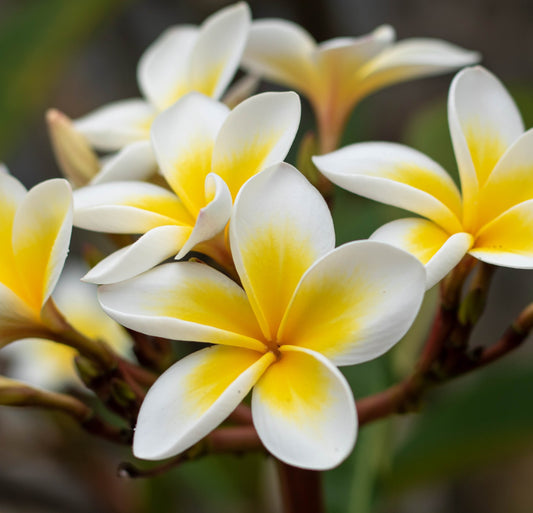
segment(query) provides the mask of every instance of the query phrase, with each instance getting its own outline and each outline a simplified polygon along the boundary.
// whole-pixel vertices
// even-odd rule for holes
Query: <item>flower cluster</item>
[[[0,346],[22,339],[50,340],[71,346],[82,378],[112,408],[136,425],[132,451],[141,459],[162,459],[188,450],[222,423],[250,393],[253,424],[264,447],[280,461],[303,468],[324,469],[336,466],[350,454],[357,435],[357,414],[350,385],[337,367],[365,362],[385,353],[404,336],[417,315],[425,291],[449,273],[467,252],[485,262],[513,267],[533,268],[533,226],[532,131],[526,132],[512,99],[493,75],[480,67],[461,70],[452,83],[449,104],[450,128],[460,171],[462,194],[442,167],[419,152],[393,143],[364,142],[336,150],[344,125],[355,104],[373,91],[401,81],[451,71],[476,62],[480,56],[442,41],[418,38],[394,43],[394,30],[386,25],[361,38],[338,38],[318,44],[300,26],[281,20],[251,21],[248,5],[239,3],[210,16],[200,27],[171,27],[146,50],[138,65],[138,82],[144,98],[113,103],[72,122],[55,110],[47,116],[58,161],[68,180],[48,180],[28,192],[5,169],[0,174],[1,215],[0,294]],[[249,89],[241,85],[229,106],[221,100],[239,65],[246,71],[304,93],[315,112],[322,155],[313,157],[315,165],[331,181],[353,192],[413,211],[424,217],[403,219],[384,225],[368,239],[335,247],[334,226],[326,201],[300,171],[284,161],[295,139],[300,119],[300,101],[296,92],[268,92],[246,97]],[[72,226],[115,235],[116,251],[95,259],[83,280],[98,285],[99,305],[115,321],[132,331],[131,339],[114,323],[95,331],[101,313],[89,306],[93,299],[74,293],[83,306],[50,298],[66,258]],[[144,351],[138,335],[211,344],[169,365],[156,365]],[[160,374],[140,405],[146,381],[141,367],[122,358],[132,344],[140,362]],[[57,386],[63,366],[52,366],[56,381],[37,379],[37,385]],[[19,343],[14,369],[28,365],[19,353],[29,352]],[[97,385],[107,378],[112,385],[103,391]],[[94,151],[111,152],[103,160]]]

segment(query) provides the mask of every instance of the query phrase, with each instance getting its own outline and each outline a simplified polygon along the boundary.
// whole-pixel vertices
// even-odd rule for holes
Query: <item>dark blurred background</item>
[[[328,512],[403,513],[427,511],[434,513],[530,513],[533,509],[532,473],[533,469],[533,352],[527,348],[475,376],[467,377],[431,393],[423,415],[384,421],[363,429],[354,455],[342,467],[326,474]],[[46,108],[55,107],[75,118],[109,102],[139,95],[136,79],[136,64],[144,49],[171,23],[198,23],[228,2],[213,0],[0,0],[0,158],[27,187],[59,174],[49,146],[44,121]],[[184,512],[278,512],[273,472],[262,456],[210,458],[187,465],[151,482],[127,482],[116,477],[114,471],[119,461],[131,459],[129,452],[94,442],[68,423],[40,413],[3,408],[0,412],[0,509],[1,513],[101,511],[105,513]],[[319,41],[338,36],[362,35],[387,22],[395,27],[399,39],[434,36],[483,53],[483,64],[504,82],[518,102],[528,127],[533,126],[533,2],[526,0],[453,0],[449,1],[395,0],[282,0],[270,2],[250,1],[254,18],[283,17],[303,25]],[[447,126],[445,103],[452,74],[395,85],[364,100],[355,110],[344,141],[393,140],[420,148],[456,174]],[[498,270],[487,311],[475,336],[475,344],[491,343],[527,302],[533,300],[533,271]],[[420,326],[386,358],[346,371],[357,398],[381,389],[408,371],[431,316],[431,294]],[[339,242],[367,236],[381,224],[403,213],[339,192],[335,212]],[[311,127],[312,115],[305,104],[301,134]]]

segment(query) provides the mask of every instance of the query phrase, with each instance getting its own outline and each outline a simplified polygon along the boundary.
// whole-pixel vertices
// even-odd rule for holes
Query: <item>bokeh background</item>
[[[420,415],[385,420],[362,429],[354,454],[340,467],[326,474],[328,513],[402,513],[429,511],[433,513],[530,513],[533,509],[533,400],[533,352],[525,346],[514,355],[473,376],[468,376],[430,393]],[[171,23],[198,23],[228,2],[217,0],[0,0],[0,158],[27,187],[59,174],[47,138],[44,117],[46,109],[53,106],[75,118],[109,102],[139,95],[135,73],[137,61],[145,48]],[[99,443],[77,430],[69,420],[34,411],[2,408],[0,412],[0,512],[5,513],[75,512],[130,513],[158,512],[269,513],[279,511],[274,470],[269,460],[260,455],[210,457],[181,467],[150,481],[120,479],[115,472],[120,461],[133,461],[129,452],[105,443]],[[439,37],[483,54],[483,64],[503,80],[519,104],[527,127],[533,127],[533,3],[527,0],[358,0],[249,1],[255,18],[282,17],[300,23],[319,41],[337,36],[363,35],[384,22],[395,26],[399,37]],[[428,153],[454,174],[456,170],[446,122],[446,100],[451,74],[397,85],[366,98],[355,110],[344,138],[345,143],[364,140],[388,140],[406,143]],[[357,398],[378,391],[405,375],[410,370],[434,308],[435,292],[429,296],[416,328],[392,353],[366,365],[345,369]],[[525,304],[533,299],[533,272],[497,270],[487,311],[475,333],[475,345],[493,342]],[[334,211],[339,243],[366,236],[383,223],[406,213],[339,192]],[[312,115],[304,102],[301,135],[312,126]],[[73,253],[81,237],[76,234]],[[275,87],[262,83],[262,90]]]

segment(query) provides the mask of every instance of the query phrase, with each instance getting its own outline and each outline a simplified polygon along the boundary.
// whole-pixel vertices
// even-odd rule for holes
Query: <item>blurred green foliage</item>
[[[51,90],[58,82],[58,76],[67,61],[94,32],[100,26],[127,4],[127,0],[43,0],[28,2],[13,2],[10,10],[7,5],[2,6],[4,16],[0,24],[0,55],[2,55],[2,65],[0,69],[0,154],[3,160],[19,139],[23,137],[28,121],[46,106],[46,101]]]

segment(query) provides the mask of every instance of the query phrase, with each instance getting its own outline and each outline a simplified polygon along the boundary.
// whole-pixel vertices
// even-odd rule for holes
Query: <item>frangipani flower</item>
[[[225,241],[223,231],[231,215],[232,201],[245,181],[263,169],[284,159],[296,134],[300,117],[299,97],[293,92],[265,93],[246,99],[230,112],[225,105],[198,93],[191,93],[160,115],[153,124],[152,143],[159,166],[172,191],[152,184],[134,181],[105,183],[76,190],[74,197],[75,209],[74,224],[82,228],[113,233],[138,233],[145,234],[133,244],[110,255],[91,270],[85,279],[98,283],[110,283],[132,277],[177,254],[178,260],[194,248],[209,255],[224,265],[232,265]]]
[[[303,468],[324,469],[337,465],[350,453],[356,437],[357,419],[351,389],[335,365],[349,365],[370,360],[384,353],[404,335],[417,313],[424,291],[425,273],[421,264],[412,256],[389,245],[368,241],[354,242],[334,249],[334,230],[328,208],[320,195],[297,170],[282,162],[251,178],[243,187],[236,200],[229,231],[231,247],[243,289],[226,276],[202,263],[184,262],[165,264],[128,281],[99,287],[99,297],[104,310],[123,325],[156,336],[216,344],[185,357],[164,373],[149,391],[140,410],[134,440],[134,455],[146,459],[162,459],[183,451],[205,436],[228,416],[253,387],[252,411],[255,427],[266,448],[279,459]]]
[[[132,342],[126,330],[104,313],[97,299],[95,286],[83,283],[80,279],[85,271],[83,266],[67,263],[53,294],[54,301],[68,321],[77,331],[94,340],[105,340],[119,355],[130,356]],[[9,358],[9,376],[48,390],[58,390],[67,385],[81,384],[72,360],[78,353],[74,348],[43,339],[26,339],[10,345],[0,352]]]
[[[41,333],[46,330],[41,314],[42,310],[57,282],[68,252],[72,223],[72,198],[70,186],[66,180],[55,179],[42,182],[27,192],[23,185],[2,166],[0,173],[0,218],[2,222],[0,232],[0,347],[12,341]]]
[[[351,145],[330,154],[314,158],[314,163],[334,183],[355,193],[417,213],[428,219],[412,218],[396,220],[378,229],[370,238],[391,243],[409,251],[426,264],[429,288],[447,274],[467,252],[478,259],[491,264],[516,268],[533,268],[533,129],[525,132],[520,114],[511,97],[496,77],[480,66],[459,72],[451,84],[448,106],[449,125],[460,175],[462,195],[451,178],[436,162],[415,150],[397,144],[376,142]]]
[[[223,9],[207,18],[201,26],[180,25],[169,28],[147,49],[139,61],[137,73],[138,82],[145,99],[132,99],[116,102],[103,107],[77,120],[76,126],[97,149],[108,151],[118,150],[133,142],[149,139],[151,125],[157,114],[170,106],[189,92],[196,91],[216,99],[220,97],[232,78],[238,66],[247,37],[250,23],[250,14],[248,6],[243,2]]]
[[[337,38],[318,44],[302,27],[283,19],[266,19],[253,22],[243,58],[243,66],[250,72],[290,87],[306,95],[313,106],[317,117],[323,152],[335,150],[347,118],[356,103],[371,93],[392,84],[415,78],[446,72],[477,62],[480,58],[478,53],[465,50],[449,43],[434,39],[409,39],[394,44],[395,33],[392,27],[386,25],[379,27],[368,35],[357,38]]]

